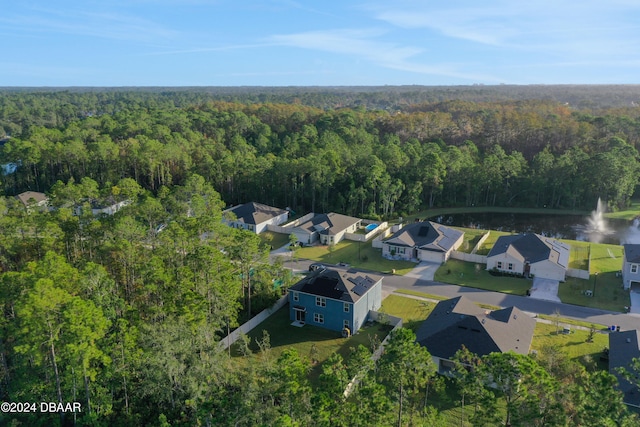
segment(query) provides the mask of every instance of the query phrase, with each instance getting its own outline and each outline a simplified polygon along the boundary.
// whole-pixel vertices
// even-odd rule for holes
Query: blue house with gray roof
[[[487,269],[527,276],[533,275],[537,277],[554,280],[564,281],[569,260],[570,246],[557,240],[533,233],[517,235],[500,236],[487,256]]]
[[[356,332],[368,319],[369,311],[379,309],[382,301],[382,277],[351,271],[341,271],[328,268],[323,268],[315,271],[289,288],[290,319],[298,326],[308,324],[336,331],[343,331],[347,328],[351,334]]]

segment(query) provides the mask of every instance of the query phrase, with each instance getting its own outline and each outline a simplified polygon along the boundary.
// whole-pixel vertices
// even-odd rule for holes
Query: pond
[[[626,220],[616,219],[605,219],[598,229],[593,229],[588,217],[577,215],[539,214],[526,214],[492,213],[485,212],[483,213],[448,214],[427,218],[431,221],[437,222],[445,225],[519,233],[535,233],[555,238],[613,244],[632,243],[640,243],[640,229],[637,219],[633,224]]]

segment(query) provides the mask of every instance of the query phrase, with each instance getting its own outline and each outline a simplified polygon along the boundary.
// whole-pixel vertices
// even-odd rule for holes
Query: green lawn
[[[277,233],[270,231],[265,231],[261,233],[260,232],[259,236],[264,243],[268,245],[274,249],[277,249],[289,243],[289,235],[281,233]]]
[[[322,245],[299,248],[298,253],[299,258],[309,259],[329,264],[335,264],[344,262],[354,267],[387,273],[395,269],[395,274],[403,275],[412,270],[417,264],[409,261],[403,261],[389,260],[381,256],[381,249],[373,248],[371,242],[365,242],[343,241],[334,246],[333,250],[328,246]]]
[[[521,278],[493,276],[486,270],[486,264],[479,264],[452,259],[450,259],[437,270],[434,278],[436,281],[483,289],[510,294],[521,295],[525,295],[527,290],[531,288],[532,280]]]
[[[458,227],[451,227],[464,232],[464,239],[462,244],[458,250],[466,253],[470,253],[473,249],[482,236],[488,231],[486,230],[474,229],[470,228]]]
[[[637,201],[632,201],[631,206],[624,210],[619,211],[615,212],[605,213],[604,216],[608,218],[624,219],[628,220],[632,220],[640,215],[640,201],[636,200]]]
[[[261,339],[265,330],[269,332],[272,356],[276,358],[287,348],[295,348],[300,356],[309,360],[313,358],[317,360],[310,375],[312,381],[316,381],[320,373],[320,366],[330,355],[336,352],[340,353],[345,359],[349,356],[351,347],[356,347],[361,344],[370,348],[372,341],[382,342],[390,330],[391,326],[374,323],[370,326],[361,328],[356,334],[349,338],[342,338],[341,333],[309,325],[298,327],[292,326],[289,317],[289,306],[287,304],[250,332],[248,336],[251,340],[250,348],[255,352],[259,351],[257,341]],[[238,350],[238,344],[233,344],[231,354],[238,358],[241,356]]]
[[[411,298],[394,295],[389,295],[384,299],[380,311],[403,319],[403,326],[407,328],[412,329],[415,333],[421,322],[427,318],[435,306],[437,304],[427,301],[423,301]]]
[[[622,289],[622,280],[616,276],[614,272],[599,273],[596,279],[593,273],[589,281],[575,278],[567,278],[566,282],[560,284],[558,295],[563,303],[572,304],[621,312],[625,311],[624,307],[629,306],[630,302],[629,292]],[[585,295],[585,291],[590,290],[594,291],[595,286],[595,291],[592,297]]]
[[[581,330],[572,329],[570,334],[556,333],[556,326],[551,324],[538,323],[535,330],[531,348],[537,350],[540,354],[546,345],[558,345],[569,357],[569,358],[584,364],[588,367],[590,367],[589,359],[600,369],[608,369],[607,364],[599,361],[600,356],[603,349],[608,346],[608,334],[599,332],[602,328],[598,326],[598,332],[595,334],[591,343],[586,342],[589,332]]]

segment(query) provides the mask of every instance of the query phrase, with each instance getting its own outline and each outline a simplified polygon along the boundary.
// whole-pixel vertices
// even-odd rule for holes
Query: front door
[[[296,311],[296,321],[298,321],[304,323],[305,323],[305,311],[297,310]]]

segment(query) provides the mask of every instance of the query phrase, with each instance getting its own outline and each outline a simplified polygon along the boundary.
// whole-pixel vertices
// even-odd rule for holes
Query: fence
[[[375,248],[382,248],[382,241],[387,237],[392,234],[392,227],[388,228],[386,228],[383,232],[372,241],[372,246]]]
[[[451,254],[451,258],[461,260],[467,262],[479,263],[486,264],[487,262],[487,256],[474,254],[470,254],[458,251],[453,251]]]
[[[233,344],[242,334],[246,334],[253,329],[286,304],[288,299],[287,294],[281,298],[270,308],[264,310],[242,325],[221,340],[219,344],[221,350],[225,350]]]
[[[383,222],[378,225],[375,229],[366,234],[349,233],[345,233],[345,238],[349,240],[363,242],[367,241],[376,234],[380,232],[388,227],[388,222]],[[362,224],[365,224],[364,220]]]
[[[478,241],[474,247],[471,252],[471,254],[475,254],[477,251],[487,239],[489,237],[490,233],[490,231],[487,231]]]
[[[403,325],[403,322],[401,318],[382,313],[375,311],[370,311],[368,315],[370,320],[377,321],[383,316],[393,327],[391,331],[387,335],[378,348],[374,352],[371,357],[372,361],[377,361],[381,357],[384,347],[387,343],[392,333]],[[343,393],[345,397],[349,396],[359,381],[361,376],[366,373],[359,373],[352,379],[346,387]]]
[[[590,279],[590,276],[589,271],[585,270],[568,268],[566,272],[566,276],[573,277],[588,280]]]
[[[312,212],[305,215],[301,217],[282,226],[269,224],[267,225],[267,229],[274,232],[286,234],[292,234],[292,229],[298,226],[303,223],[308,221],[316,215]]]

